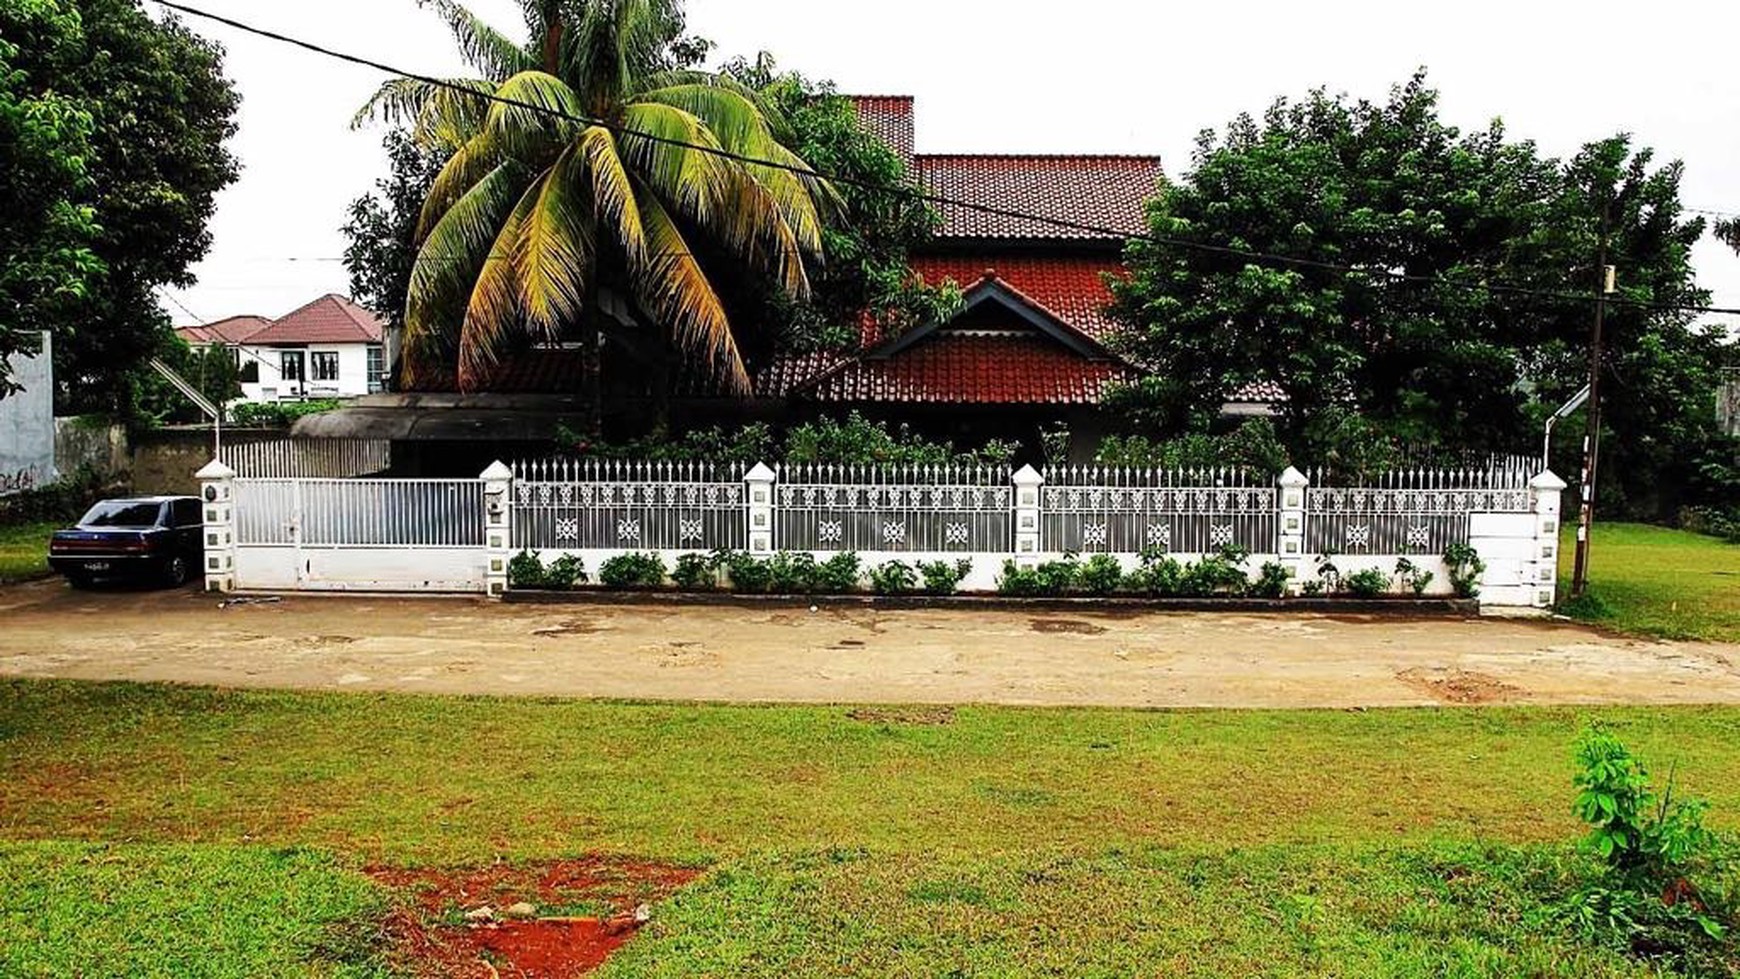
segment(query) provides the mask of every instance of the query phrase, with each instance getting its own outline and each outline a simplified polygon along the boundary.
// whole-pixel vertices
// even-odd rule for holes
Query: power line
[[[809,167],[753,157],[716,146],[707,146],[639,130],[622,125],[476,89],[447,80],[407,70],[363,56],[351,54],[170,0],[151,0],[162,7],[331,58],[484,100],[656,143],[704,153],[748,165],[773,169],[884,193],[896,194],[944,207],[959,208],[998,217],[1018,219],[1118,239],[1129,239],[1265,262],[1351,274],[1375,276],[1391,280],[1583,303],[1590,298],[1581,294],[1498,283],[1478,283],[1380,268],[1362,268],[1314,259],[1270,253],[1146,233],[1133,233],[1112,227],[983,204],[931,193],[921,188],[821,172]],[[1740,307],[1655,303],[1611,296],[1607,303],[1649,310],[1740,315]]]

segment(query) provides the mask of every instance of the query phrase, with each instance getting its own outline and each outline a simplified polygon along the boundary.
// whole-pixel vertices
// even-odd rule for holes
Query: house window
[[[384,354],[383,347],[376,345],[366,347],[367,363],[367,390],[371,393],[377,393],[384,390]]]
[[[304,356],[300,351],[287,351],[280,354],[280,378],[286,382],[298,381],[302,379]]]
[[[319,351],[311,353],[311,360],[312,380],[318,382],[337,382],[339,375],[339,354],[335,351]]]

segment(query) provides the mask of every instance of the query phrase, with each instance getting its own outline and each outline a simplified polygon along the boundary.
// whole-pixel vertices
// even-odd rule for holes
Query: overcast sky
[[[1444,116],[1466,130],[1501,116],[1513,137],[1535,139],[1549,154],[1568,155],[1584,142],[1622,130],[1687,166],[1682,197],[1687,206],[1740,213],[1740,76],[1731,59],[1740,30],[1740,6],[1729,2],[1464,2],[1168,3],[1102,0],[1023,4],[1006,0],[689,0],[690,29],[717,42],[717,58],[769,49],[784,67],[835,80],[844,92],[916,95],[918,151],[1159,153],[1169,174],[1182,175],[1197,131],[1319,85],[1375,100],[1421,65],[1442,94]],[[169,307],[178,323],[245,313],[277,316],[327,291],[348,292],[341,231],[348,205],[385,170],[377,130],[352,131],[350,116],[382,80],[378,74],[195,19],[191,26],[228,48],[227,69],[243,96],[239,132],[232,147],[244,166],[240,181],[219,197],[211,256],[197,268],[198,285],[171,293],[186,309]],[[442,24],[412,0],[187,0],[192,5],[423,73],[463,73]],[[1699,278],[1721,306],[1740,307],[1740,257],[1708,237],[1695,252]],[[474,0],[473,9],[501,27],[519,27],[515,0]]]

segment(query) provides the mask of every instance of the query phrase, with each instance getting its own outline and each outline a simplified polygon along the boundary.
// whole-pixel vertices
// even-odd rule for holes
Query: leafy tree
[[[91,118],[86,176],[74,203],[88,209],[96,228],[90,248],[106,269],[79,300],[55,319],[56,372],[61,410],[134,412],[146,359],[170,350],[171,331],[153,290],[162,285],[191,285],[190,267],[208,251],[215,193],[235,180],[238,166],[223,144],[233,132],[238,97],[222,73],[222,50],[173,19],[153,20],[135,0],[69,0],[61,5],[78,13],[81,30],[67,44],[23,46],[18,65],[31,77],[86,106]]]
[[[350,277],[352,298],[381,317],[392,331],[404,328],[406,301],[417,253],[416,234],[421,207],[445,161],[444,154],[418,144],[404,128],[388,129],[383,141],[390,163],[390,175],[377,181],[375,191],[352,202],[347,223],[342,230],[348,240],[343,258]]]
[[[162,360],[215,404],[222,405],[241,397],[240,371],[234,350],[220,345],[193,347],[173,333],[159,356]],[[137,383],[136,414],[138,419],[154,424],[177,423],[202,423],[207,417],[166,380],[153,371]]]
[[[524,5],[530,42],[522,45],[490,27],[453,0],[430,0],[448,21],[466,58],[484,77],[460,82],[467,88],[554,111],[536,111],[406,79],[385,84],[362,113],[409,124],[419,143],[451,152],[423,207],[405,317],[404,370],[412,381],[455,360],[462,387],[482,380],[503,344],[515,338],[559,335],[584,319],[590,328],[623,332],[613,316],[595,314],[601,289],[623,290],[653,317],[699,368],[733,391],[747,392],[750,377],[715,277],[729,262],[769,277],[787,294],[803,296],[809,287],[804,260],[822,255],[821,224],[836,195],[782,141],[784,122],[754,90],[732,80],[680,66],[682,18],[678,0],[596,0],[583,4],[529,0]],[[795,170],[748,164],[692,146],[781,163]]]
[[[1732,218],[1725,221],[1717,222],[1714,227],[1715,234],[1738,252],[1740,252],[1740,218]]]
[[[1650,511],[1670,501],[1645,499],[1647,488],[1672,485],[1713,431],[1713,337],[1671,306],[1702,303],[1688,259],[1703,222],[1684,218],[1678,199],[1680,165],[1653,167],[1651,153],[1621,136],[1591,144],[1569,162],[1544,158],[1531,143],[1509,140],[1499,122],[1467,135],[1438,119],[1436,94],[1418,74],[1379,104],[1312,92],[1302,102],[1277,101],[1259,121],[1242,115],[1221,134],[1203,133],[1188,177],[1163,189],[1148,211],[1158,241],[1138,239],[1127,251],[1131,280],[1114,284],[1115,311],[1126,327],[1119,341],[1132,356],[1158,368],[1151,379],[1117,393],[1112,400],[1162,432],[1206,428],[1228,391],[1249,380],[1274,380],[1286,393],[1281,433],[1301,457],[1371,457],[1371,446],[1525,451],[1538,443],[1539,420],[1584,383],[1602,207],[1608,210],[1609,261],[1619,267],[1619,292],[1609,309],[1605,422],[1620,438],[1607,440],[1604,469],[1619,497]]]
[[[17,388],[9,381],[6,357],[16,352],[35,352],[38,334],[69,316],[90,292],[103,267],[89,246],[97,234],[94,213],[78,199],[88,186],[92,108],[88,100],[65,92],[52,72],[42,70],[43,63],[72,57],[81,44],[82,30],[77,11],[58,0],[19,0],[0,6],[0,397]]]

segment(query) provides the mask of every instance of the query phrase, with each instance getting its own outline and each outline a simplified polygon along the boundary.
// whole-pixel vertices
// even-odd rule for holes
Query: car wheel
[[[169,558],[165,561],[163,568],[163,577],[165,584],[172,588],[182,586],[187,582],[189,574],[188,563],[184,557],[177,555]]]

